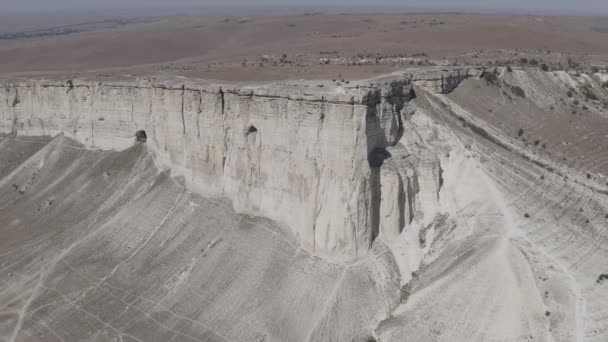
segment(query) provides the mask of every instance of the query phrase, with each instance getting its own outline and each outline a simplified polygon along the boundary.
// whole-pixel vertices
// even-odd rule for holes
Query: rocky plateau
[[[0,339],[15,341],[573,341],[608,341],[608,74],[516,68],[421,67],[416,70],[346,83],[316,81],[223,83],[189,78],[37,79],[3,79],[0,86]]]

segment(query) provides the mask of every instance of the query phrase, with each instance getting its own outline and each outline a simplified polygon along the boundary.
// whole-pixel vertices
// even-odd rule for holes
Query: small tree
[[[496,74],[492,72],[485,72],[483,75],[483,79],[489,84],[496,84],[498,80],[498,78]]]
[[[521,87],[517,86],[511,86],[511,91],[516,95],[523,98],[525,97],[525,93],[523,89]]]

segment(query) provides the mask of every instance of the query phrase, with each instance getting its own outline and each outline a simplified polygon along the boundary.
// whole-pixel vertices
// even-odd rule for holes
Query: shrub
[[[567,93],[567,96],[570,98],[572,98],[574,95],[572,91],[570,89]]]
[[[531,66],[535,66],[539,65],[539,63],[536,59],[531,59],[530,61],[529,59],[529,63]]]
[[[530,218],[530,215],[527,213],[525,213],[524,216],[526,218]]]
[[[488,84],[496,84],[498,80],[498,78],[496,74],[492,72],[485,72],[482,77]]]
[[[599,68],[596,66],[592,66],[591,69],[591,73],[597,73],[599,72]]]
[[[548,72],[549,70],[549,68],[547,64],[543,63],[540,67],[542,71]]]
[[[597,95],[593,92],[592,88],[588,84],[584,84],[584,85],[579,86],[579,91],[582,95],[588,99],[593,100],[598,100],[598,99]]]
[[[572,59],[570,58],[568,58],[567,61],[568,66],[570,69],[574,69],[578,68],[579,64]]]
[[[517,86],[511,86],[511,91],[516,95],[520,97],[525,98],[526,96],[524,91],[521,87]]]
[[[602,87],[606,89],[608,89],[608,81],[606,81],[602,83]]]
[[[523,135],[524,131],[521,127],[518,131],[518,132],[517,136],[520,137]]]
[[[511,73],[513,71],[511,67],[512,66],[507,66],[506,69],[507,72]]]

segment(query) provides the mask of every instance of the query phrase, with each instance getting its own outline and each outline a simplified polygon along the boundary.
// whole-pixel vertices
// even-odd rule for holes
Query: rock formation
[[[608,190],[608,135],[608,92],[602,85],[606,76],[564,72],[497,68],[491,79],[472,72],[433,71],[323,87],[313,83],[228,85],[189,80],[88,81],[84,80],[6,82],[0,90],[0,223],[9,238],[0,240],[2,258],[0,301],[10,316],[0,336],[91,340],[330,341],[605,341],[608,334],[607,250]]]
[[[401,112],[414,93],[407,81],[393,81],[371,86],[352,87],[342,92],[301,87],[255,86],[237,87],[202,83],[150,80],[111,82],[70,80],[62,82],[40,81],[5,83],[0,92],[1,131],[33,136],[54,136],[64,134],[92,149],[121,150],[132,146],[136,132],[143,130],[161,168],[170,168],[173,175],[184,176],[188,187],[206,196],[225,197],[231,199],[237,212],[270,218],[289,227],[305,250],[337,260],[348,260],[367,255],[379,226],[377,209],[372,205],[374,193],[380,191],[379,179],[373,170],[382,164],[387,147],[396,144],[402,133]]]

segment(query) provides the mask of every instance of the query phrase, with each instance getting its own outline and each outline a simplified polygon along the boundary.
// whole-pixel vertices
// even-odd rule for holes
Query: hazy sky
[[[608,0],[470,0],[307,0],[215,0],[211,1],[207,0],[0,0],[0,13],[5,11],[71,9],[144,8],[154,8],[161,7],[166,8],[215,6],[219,4],[231,6],[238,6],[243,5],[247,7],[268,6],[287,8],[294,6],[305,8],[312,8],[317,7],[321,9],[329,7],[339,7],[345,11],[350,9],[355,10],[362,7],[368,9],[392,7],[445,10],[455,9],[487,11],[498,10],[522,10],[552,12],[595,13],[608,13]]]

